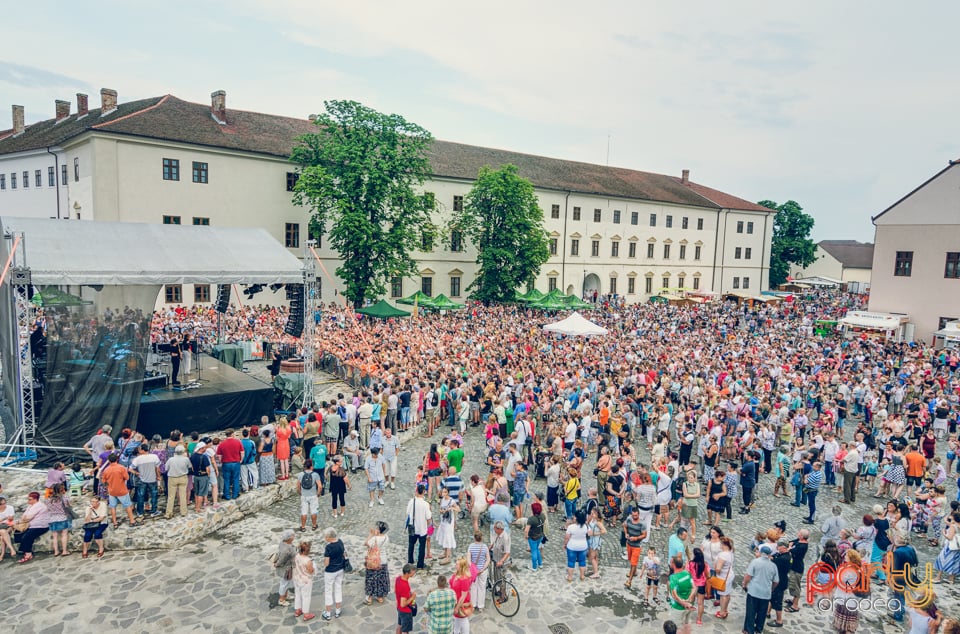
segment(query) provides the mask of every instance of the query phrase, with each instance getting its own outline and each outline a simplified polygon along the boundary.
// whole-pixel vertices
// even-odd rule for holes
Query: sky
[[[672,175],[689,168],[692,180],[750,200],[798,201],[815,219],[813,238],[873,240],[873,217],[960,156],[960,82],[954,54],[960,2],[871,0],[788,2],[655,2],[643,0],[594,2],[493,0],[483,2],[271,0],[128,2],[101,0],[92,4],[41,2],[4,9],[25,19],[3,26],[0,41],[0,128],[10,128],[10,104],[25,105],[27,123],[53,117],[55,99],[75,100],[76,92],[89,93],[91,108],[98,107],[101,87],[117,89],[121,102],[165,94],[207,104],[211,91],[225,89],[229,108],[303,117],[323,110],[325,100],[352,99],[418,123],[440,139]]]

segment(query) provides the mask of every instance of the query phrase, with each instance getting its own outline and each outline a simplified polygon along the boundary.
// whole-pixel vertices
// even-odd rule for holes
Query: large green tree
[[[415,275],[416,263],[409,254],[418,248],[420,233],[432,231],[431,213],[435,204],[432,197],[416,192],[429,175],[430,167],[424,152],[433,138],[428,131],[396,114],[384,114],[354,101],[326,101],[326,112],[316,117],[317,132],[298,137],[290,160],[300,166],[300,176],[294,189],[293,202],[309,207],[311,235],[326,235],[343,262],[336,272],[344,283],[346,297],[356,306],[362,305],[365,299],[383,295],[388,277]]]
[[[539,207],[532,183],[519,175],[517,166],[507,164],[495,169],[486,166],[480,169],[476,182],[464,201],[463,210],[455,213],[451,223],[454,230],[461,232],[477,247],[478,274],[469,287],[474,298],[484,302],[513,300],[515,289],[534,281],[541,267],[549,259],[549,242],[544,226],[543,212]]]
[[[814,218],[808,214],[804,213],[802,208],[797,202],[790,200],[780,204],[770,200],[762,200],[758,204],[777,211],[774,221],[771,249],[769,281],[772,289],[786,282],[789,273],[790,263],[804,267],[808,266],[816,260],[816,245],[809,237],[814,224]]]

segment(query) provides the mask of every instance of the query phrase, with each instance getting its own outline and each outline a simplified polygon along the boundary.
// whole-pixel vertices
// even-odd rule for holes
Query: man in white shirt
[[[855,503],[856,493],[856,479],[859,472],[859,467],[860,455],[856,443],[849,443],[848,451],[843,461],[843,498],[839,502],[852,504]]]
[[[422,484],[418,484],[415,497],[408,503],[405,514],[408,537],[408,564],[414,564],[413,556],[415,544],[418,544],[417,569],[425,568],[425,547],[429,523],[432,518],[431,506],[423,498],[427,488]]]
[[[573,447],[575,442],[578,429],[577,423],[572,419],[570,419],[567,424],[564,431],[564,444],[565,450],[570,451]]]
[[[840,448],[833,433],[828,433],[823,446],[824,460],[825,464],[824,468],[826,477],[826,484],[829,486],[836,486],[835,475],[833,468],[833,463]]]

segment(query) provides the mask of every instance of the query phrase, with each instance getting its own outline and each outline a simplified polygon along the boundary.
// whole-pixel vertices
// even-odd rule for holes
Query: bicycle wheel
[[[494,605],[497,611],[504,617],[511,617],[518,613],[520,606],[520,599],[519,594],[515,586],[510,582],[505,579],[501,579],[493,584],[492,591]]]

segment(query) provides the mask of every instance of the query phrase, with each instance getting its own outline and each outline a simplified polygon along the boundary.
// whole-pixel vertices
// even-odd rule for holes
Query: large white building
[[[307,210],[292,204],[290,191],[296,180],[296,167],[287,161],[297,136],[315,130],[309,120],[227,109],[224,91],[213,92],[210,105],[187,102],[170,95],[119,104],[115,90],[101,90],[101,108],[89,110],[86,95],[78,95],[78,111],[71,114],[71,103],[56,101],[56,117],[26,126],[22,107],[13,106],[13,128],[0,132],[0,215],[176,224],[203,224],[263,227],[300,256],[308,225]],[[481,166],[513,163],[535,186],[551,241],[551,257],[541,270],[535,286],[543,291],[558,288],[567,293],[618,293],[631,302],[644,300],[664,287],[758,294],[767,287],[773,221],[772,210],[691,181],[686,170],[678,177],[548,158],[436,140],[428,150],[433,175],[423,186],[438,200],[438,225],[443,223],[467,195]],[[420,275],[389,284],[388,296],[408,295],[417,289],[463,299],[474,276],[476,253],[470,245],[454,238],[416,253]],[[208,287],[183,288],[168,286],[159,302],[184,303],[209,301],[213,294]],[[338,261],[321,236],[319,254],[331,275]],[[332,301],[340,282],[324,279],[322,300]]]
[[[875,229],[875,241],[869,309],[874,312],[899,313],[909,314],[915,338],[931,344],[934,332],[943,328],[947,322],[960,319],[960,160],[950,162],[945,168],[872,219]]]
[[[817,244],[816,260],[806,268],[795,265],[791,268],[791,275],[794,279],[820,277],[845,283],[850,290],[858,292],[865,292],[869,289],[874,246],[870,243],[863,243],[853,240],[823,240]]]

